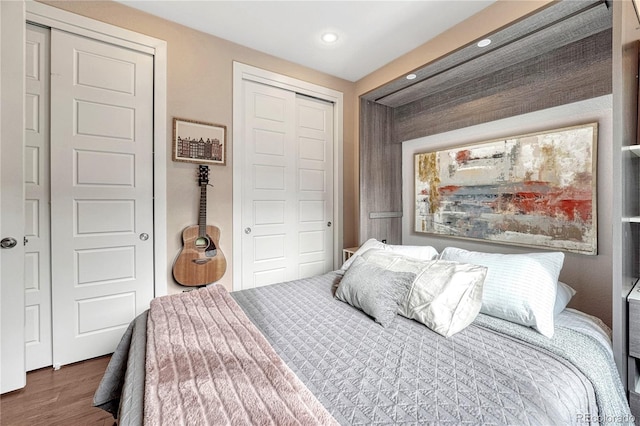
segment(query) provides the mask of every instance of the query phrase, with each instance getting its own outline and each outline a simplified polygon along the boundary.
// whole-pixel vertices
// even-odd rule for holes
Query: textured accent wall
[[[393,109],[374,102],[361,99],[360,136],[360,244],[370,238],[381,240],[385,239],[390,244],[401,244],[402,217],[370,219],[370,214],[384,212],[402,212],[401,152],[402,145],[392,143],[393,137]]]
[[[611,31],[610,29],[552,51],[544,55],[532,58],[486,75],[479,68],[475,80],[429,96],[394,109],[394,141],[403,141],[509,117],[609,94],[612,90],[611,71]]]
[[[397,243],[402,242],[401,229],[397,225],[397,220],[387,219],[370,219],[368,213],[378,211],[402,211],[402,199],[399,194],[402,190],[401,172],[402,162],[398,152],[403,141],[454,130],[611,94],[612,90],[611,51],[612,33],[609,29],[541,55],[507,67],[486,75],[478,68],[476,79],[395,108],[391,108],[361,99],[360,124],[360,244],[370,238],[386,239]]]

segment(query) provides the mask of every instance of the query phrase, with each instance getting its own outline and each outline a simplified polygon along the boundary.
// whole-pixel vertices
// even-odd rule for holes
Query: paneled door
[[[147,307],[153,295],[153,60],[150,55],[53,29],[51,33],[51,246],[53,301],[53,363],[54,367],[112,352],[128,323]]]
[[[25,99],[25,146],[24,150],[25,208],[25,329],[25,358],[27,371],[52,365],[51,295],[50,258],[50,209],[49,136],[49,88],[50,74],[49,69],[50,29],[27,24],[26,34],[25,67],[26,94]]]
[[[24,2],[0,2],[0,208],[0,394],[24,387],[26,383],[24,341],[24,249],[23,240],[25,224],[24,219],[24,187],[23,168],[24,148],[22,142],[24,135],[23,113],[24,105],[24,72],[23,68],[24,22],[20,19],[24,13]]]
[[[296,174],[297,180],[297,197],[295,209],[297,213],[297,237],[298,245],[297,278],[303,278],[328,272],[333,270],[333,165],[333,107],[332,103],[296,94],[296,142],[294,150],[297,154]]]
[[[243,81],[245,113],[244,114],[245,160],[243,166],[242,209],[242,288],[249,288],[306,277],[326,272],[333,268],[333,243],[332,214],[333,210],[333,104],[327,102],[302,96],[290,91],[249,81]]]

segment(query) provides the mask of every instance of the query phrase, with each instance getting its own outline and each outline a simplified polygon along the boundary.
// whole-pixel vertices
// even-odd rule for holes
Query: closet
[[[244,231],[242,238],[242,271],[241,288],[250,288],[322,274],[334,269],[334,242],[333,213],[334,207],[333,152],[334,148],[333,103],[299,94],[292,91],[243,79],[243,98],[244,155],[235,167],[242,167],[242,190],[241,227]]]
[[[342,245],[342,129],[343,93],[331,89],[234,61],[233,66],[233,218],[240,218],[240,226],[234,226],[233,269],[233,288],[237,290],[320,274],[339,264],[338,254]]]
[[[147,307],[154,294],[154,55],[53,28],[48,28],[27,24],[25,52],[25,142],[24,159],[25,209],[25,332],[26,371],[51,365],[55,367],[112,352],[129,322]]]

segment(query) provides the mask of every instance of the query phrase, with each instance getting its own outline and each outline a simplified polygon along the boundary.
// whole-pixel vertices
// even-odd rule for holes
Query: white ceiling
[[[116,0],[122,3],[149,13],[254,49],[351,81],[356,81],[377,69],[417,47],[491,4],[493,0],[337,1],[269,1],[167,0]],[[328,45],[319,39],[326,30],[336,32],[340,37],[334,45]]]

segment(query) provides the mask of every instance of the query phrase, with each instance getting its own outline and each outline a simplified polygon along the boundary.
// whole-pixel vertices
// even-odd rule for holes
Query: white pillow
[[[344,263],[341,268],[341,270],[346,271],[353,262],[356,256],[360,256],[367,251],[371,249],[376,249],[385,250],[402,254],[402,255],[422,260],[431,260],[436,259],[439,255],[436,249],[430,246],[416,246],[394,245],[388,245],[378,241],[374,238],[368,240],[348,259]]]
[[[384,250],[386,245],[386,244],[378,241],[374,238],[368,240],[360,246],[356,252],[343,263],[341,270],[346,271],[351,265],[354,261],[356,257],[360,256],[368,250],[374,248],[380,249]]]
[[[422,261],[404,256],[398,253],[374,249],[363,254],[362,258],[389,271],[411,273],[415,275],[405,303],[401,303],[398,312],[405,317],[417,320],[439,334],[449,337],[465,328],[475,319],[481,308],[483,283],[487,272],[487,267],[442,260],[430,260]]]
[[[447,246],[441,255],[440,259],[477,264],[488,267],[487,276],[484,283],[481,312],[489,315],[534,328],[547,337],[552,337],[554,332],[554,309],[557,291],[558,277],[564,261],[564,254],[560,252],[520,254],[499,254],[475,252]]]
[[[568,284],[558,281],[557,293],[554,308],[554,314],[557,315],[563,311],[566,307],[570,301],[572,297],[576,294],[576,290],[569,286]]]
[[[398,245],[387,245],[386,248],[392,252],[400,254],[409,257],[421,260],[432,260],[436,259],[439,255],[438,251],[434,247],[430,246],[420,246]]]

